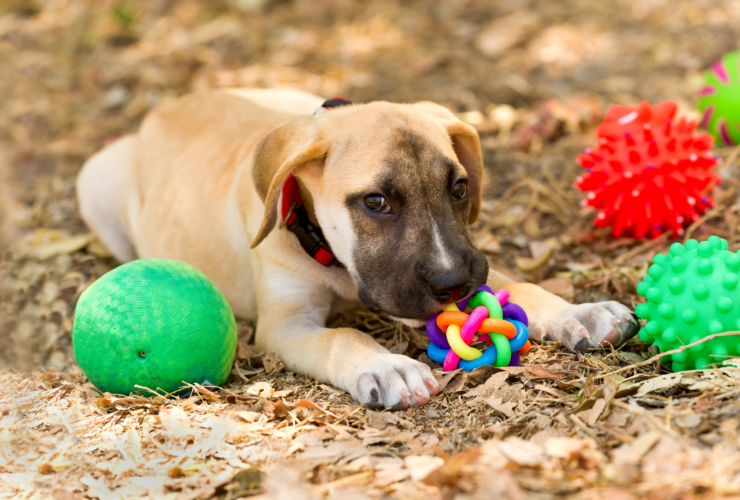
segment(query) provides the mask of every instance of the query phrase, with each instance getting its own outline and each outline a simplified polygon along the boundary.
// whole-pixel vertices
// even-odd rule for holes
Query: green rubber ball
[[[640,340],[656,345],[662,353],[696,342],[712,334],[740,330],[740,290],[738,286],[740,266],[740,255],[728,251],[728,241],[712,235],[707,241],[688,240],[685,246],[674,242],[668,255],[656,255],[646,277],[637,287],[637,293],[648,300],[635,308],[637,317],[648,320],[639,333]],[[708,368],[740,355],[740,336],[725,336],[712,339],[670,356],[673,370],[677,371]]]
[[[176,395],[188,383],[222,385],[228,378],[235,355],[237,339],[235,317],[224,296],[209,278],[196,268],[180,261],[165,259],[142,259],[125,264],[109,272],[96,281],[82,294],[76,308],[72,338],[75,357],[88,379],[101,391],[127,395],[133,392],[143,392],[138,386]]]

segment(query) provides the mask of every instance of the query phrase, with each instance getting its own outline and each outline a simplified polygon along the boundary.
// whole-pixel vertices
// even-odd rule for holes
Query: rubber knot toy
[[[653,106],[644,101],[636,107],[618,105],[610,108],[603,123],[597,128],[598,146],[578,156],[577,161],[587,171],[576,179],[574,186],[588,195],[580,203],[583,208],[595,208],[598,212],[594,224],[598,227],[612,227],[614,237],[629,236],[640,239],[647,236],[656,237],[666,230],[672,230],[675,235],[683,236],[685,226],[696,220],[715,203],[708,194],[722,180],[713,170],[719,161],[712,153],[713,139],[709,134],[696,132],[697,123],[682,118],[675,120],[676,102],[666,101]]]
[[[696,342],[709,335],[731,331],[740,330],[740,298],[738,294],[738,273],[740,269],[740,255],[728,251],[728,241],[712,235],[707,241],[688,240],[685,246],[674,242],[668,255],[657,254],[644,279],[637,287],[637,293],[648,300],[636,306],[635,312],[639,318],[649,320],[639,333],[639,338],[644,342],[653,343],[662,353]],[[740,354],[740,336],[725,336],[712,339],[685,350],[665,357],[672,361],[673,371],[708,368]]]
[[[426,329],[430,342],[427,352],[430,358],[441,365],[444,370],[449,371],[459,368],[469,372],[480,366],[491,365],[499,367],[520,365],[520,355],[529,351],[531,347],[528,337],[528,320],[526,314],[521,307],[509,301],[509,292],[503,289],[494,293],[488,286],[482,285],[472,297],[448,306],[440,313],[427,319]],[[473,347],[471,343],[482,341],[492,344],[483,352]]]

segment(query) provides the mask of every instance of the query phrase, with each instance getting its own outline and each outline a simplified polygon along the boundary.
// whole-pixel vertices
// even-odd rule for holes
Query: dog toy
[[[638,305],[635,310],[637,317],[648,320],[639,333],[639,338],[658,347],[662,353],[697,341],[711,334],[740,330],[740,297],[738,293],[738,272],[740,268],[740,255],[728,251],[728,241],[712,235],[707,241],[688,240],[685,245],[674,242],[668,255],[656,255],[645,279],[637,286],[637,294],[647,298],[647,302]],[[713,339],[667,357],[672,359],[673,370],[702,369],[740,354],[740,336],[727,336]]]
[[[520,306],[509,302],[509,292],[503,289],[494,293],[488,286],[482,285],[472,297],[448,306],[440,313],[427,319],[426,329],[430,342],[427,352],[431,360],[442,364],[444,371],[450,371],[459,367],[466,371],[471,371],[480,366],[491,365],[499,367],[508,366],[519,366],[520,356],[530,350],[527,315]],[[480,334],[480,339],[491,344],[483,353],[470,345],[476,341],[476,334]]]
[[[694,221],[715,203],[708,195],[721,180],[713,170],[718,161],[712,154],[713,138],[706,133],[696,133],[696,123],[682,118],[675,120],[676,102],[665,101],[654,106],[642,101],[637,107],[615,106],[610,108],[603,123],[597,128],[598,146],[578,156],[577,163],[587,170],[575,180],[574,186],[587,194],[580,207],[599,210],[594,223],[598,227],[612,227],[614,237],[629,236],[640,239],[646,236],[657,237],[667,229],[680,236],[684,231],[684,226]]]
[[[101,391],[127,395],[144,387],[169,393],[178,393],[186,383],[222,385],[230,373],[235,355],[237,339],[235,317],[224,296],[201,271],[183,262],[165,259],[142,259],[125,264],[107,273],[91,285],[81,296],[76,308],[73,332],[73,348],[76,359],[88,379]]]
[[[730,146],[740,144],[740,78],[738,64],[740,64],[740,51],[732,51],[713,64],[709,70],[705,72],[703,77],[704,85],[699,91],[698,109],[702,115],[701,126],[707,130],[715,137],[719,144]]]

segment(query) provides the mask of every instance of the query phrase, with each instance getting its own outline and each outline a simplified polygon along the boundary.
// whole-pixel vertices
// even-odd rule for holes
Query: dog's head
[[[488,261],[470,242],[469,226],[479,215],[481,199],[482,158],[477,132],[443,107],[426,102],[409,105],[375,102],[368,104],[336,108],[313,117],[300,118],[275,130],[264,139],[256,152],[253,176],[257,190],[265,203],[265,219],[252,247],[258,245],[277,224],[279,194],[287,176],[293,173],[302,184],[302,192],[312,205],[315,216],[336,257],[345,265],[357,287],[360,298],[367,307],[407,320],[422,320],[439,311],[447,304],[470,294],[487,279]]]

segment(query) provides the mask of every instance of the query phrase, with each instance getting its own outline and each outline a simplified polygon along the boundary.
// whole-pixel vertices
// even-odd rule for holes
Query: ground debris
[[[356,101],[438,101],[479,131],[486,169],[481,214],[470,236],[496,267],[576,302],[618,300],[633,307],[640,299],[634,292],[652,257],[672,244],[667,235],[651,241],[615,240],[592,226],[593,215],[578,211],[579,194],[570,185],[581,170],[572,160],[594,141],[594,128],[609,105],[675,99],[691,115],[699,71],[737,43],[739,4],[731,0],[652,2],[482,2],[377,2],[164,1],[88,2],[81,0],[9,0],[0,7],[0,51],[5,69],[0,84],[0,342],[0,498],[109,499],[132,498],[401,499],[704,498],[740,495],[740,362],[730,359],[716,369],[672,374],[637,339],[613,351],[573,354],[554,342],[536,341],[520,367],[483,367],[471,372],[442,373],[425,353],[429,341],[423,332],[364,309],[330,317],[329,326],[356,328],[369,333],[392,352],[419,358],[432,366],[443,390],[427,406],[395,412],[367,410],[342,391],[289,371],[274,353],[262,352],[254,345],[255,323],[239,320],[237,360],[224,389],[192,385],[183,399],[169,399],[141,387],[141,394],[117,395],[98,392],[76,367],[71,342],[75,302],[88,286],[118,264],[81,221],[75,199],[75,178],[83,162],[107,143],[136,129],[148,110],[189,91],[242,86],[297,89]],[[739,249],[736,149],[718,148],[724,182],[715,192],[716,208],[686,231],[698,240],[717,234]]]

